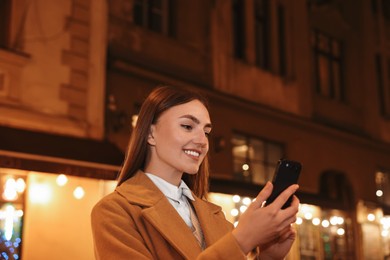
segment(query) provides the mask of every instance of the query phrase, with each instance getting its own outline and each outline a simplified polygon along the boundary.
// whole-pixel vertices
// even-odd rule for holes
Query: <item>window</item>
[[[390,117],[390,58],[386,58],[386,64],[383,64],[383,60],[381,56],[379,54],[375,56],[375,62],[378,91],[379,95],[380,105],[380,111],[382,115],[386,117]],[[384,65],[387,65],[387,70],[386,68],[387,74],[385,79],[384,70]]]
[[[174,35],[173,19],[174,15],[173,6],[174,8],[174,0],[134,0],[133,15],[134,23],[139,26],[143,27],[149,30],[160,33],[170,36]]]
[[[269,23],[270,19],[269,14],[269,0],[255,0],[255,15],[254,13],[255,19],[255,37],[256,59],[256,65],[264,69],[270,69],[270,59],[269,55],[270,53],[269,46],[270,36]]]
[[[11,0],[1,0],[0,3],[0,48],[4,48],[8,47],[9,43],[9,34],[10,22],[11,4]]]
[[[278,160],[282,158],[284,154],[284,148],[281,144],[262,139],[247,136],[240,134],[236,134],[232,137],[234,169],[234,177],[237,179],[260,184],[264,184],[272,178]]]
[[[316,92],[320,95],[334,100],[343,101],[345,100],[342,78],[342,47],[340,41],[326,35],[316,30],[312,34],[312,42],[314,55],[315,79],[315,84]]]
[[[245,12],[244,14],[245,6],[245,1],[239,0],[233,0],[232,8],[233,22],[233,44],[234,56],[238,59],[246,60],[245,59],[245,47],[246,43],[245,38]]]

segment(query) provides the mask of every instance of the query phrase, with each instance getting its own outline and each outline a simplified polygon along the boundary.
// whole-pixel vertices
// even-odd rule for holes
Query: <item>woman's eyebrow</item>
[[[188,114],[186,115],[184,115],[179,118],[186,118],[192,120],[194,123],[199,124],[200,124],[200,123],[199,119],[192,115]],[[205,127],[210,128],[212,128],[212,124],[211,123],[207,123],[205,126]]]

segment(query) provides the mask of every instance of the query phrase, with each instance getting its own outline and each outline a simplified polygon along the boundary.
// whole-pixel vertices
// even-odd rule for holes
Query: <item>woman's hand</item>
[[[289,187],[279,195],[273,203],[265,207],[262,207],[263,203],[271,194],[273,187],[272,183],[268,182],[256,199],[241,216],[239,223],[236,228],[232,232],[245,255],[258,245],[260,249],[268,250],[270,256],[275,249],[272,248],[278,248],[281,250],[288,247],[291,247],[291,244],[287,238],[295,238],[286,231],[286,229],[291,227],[289,226],[296,221],[296,215],[298,211],[299,201],[295,196],[290,207],[282,210],[281,208],[291,195],[293,195],[298,188],[298,185],[294,184]]]
[[[270,243],[260,248],[260,259],[262,260],[271,259],[275,260],[276,259],[284,259],[290,250],[292,245],[294,242],[296,237],[296,233],[295,229],[291,226],[285,229],[277,240]]]

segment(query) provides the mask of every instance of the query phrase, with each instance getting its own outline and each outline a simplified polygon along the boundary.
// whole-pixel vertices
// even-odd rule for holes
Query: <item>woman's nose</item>
[[[199,131],[194,139],[194,141],[195,143],[200,145],[203,146],[207,146],[208,144],[208,137],[207,137],[205,132],[203,131]]]

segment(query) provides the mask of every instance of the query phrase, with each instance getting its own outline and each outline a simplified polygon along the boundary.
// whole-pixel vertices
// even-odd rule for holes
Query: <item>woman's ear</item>
[[[151,124],[148,137],[147,141],[149,145],[154,146],[156,144],[153,134],[155,127],[156,126],[152,125]]]

